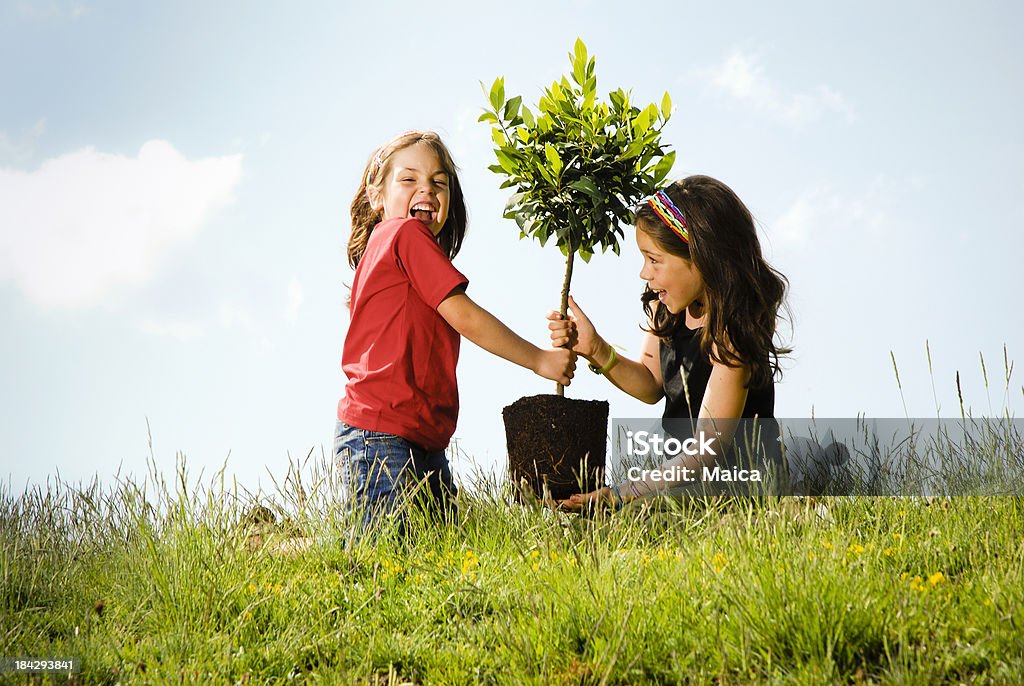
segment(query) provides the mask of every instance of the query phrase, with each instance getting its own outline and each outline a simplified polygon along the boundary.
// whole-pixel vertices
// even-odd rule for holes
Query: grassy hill
[[[112,487],[55,484],[17,494],[0,490],[0,656],[77,656],[83,669],[69,683],[601,684],[648,683],[1017,682],[1024,670],[1024,504],[1019,497],[786,499],[674,503],[666,501],[583,517],[512,504],[497,484],[483,480],[461,496],[458,525],[440,528],[413,514],[412,532],[401,541],[387,531],[374,542],[352,543],[344,515],[324,486],[289,480],[259,517],[254,498],[225,487],[222,478],[205,487],[191,483],[182,468],[170,486],[156,473],[142,483],[123,481]],[[43,683],[68,683],[65,674],[32,677]]]

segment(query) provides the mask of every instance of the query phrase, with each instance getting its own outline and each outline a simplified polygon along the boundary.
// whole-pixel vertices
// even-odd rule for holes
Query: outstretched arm
[[[543,350],[523,339],[488,311],[478,305],[461,291],[455,291],[442,301],[436,311],[461,335],[488,352],[528,369],[543,377],[568,386],[574,374],[576,354],[568,349]]]

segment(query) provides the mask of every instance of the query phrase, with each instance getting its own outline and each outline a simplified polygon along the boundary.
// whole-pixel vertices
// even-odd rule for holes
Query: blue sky
[[[97,2],[0,0],[0,439],[3,477],[17,490],[57,474],[70,481],[145,473],[150,426],[156,465],[168,471],[182,453],[193,473],[222,466],[250,489],[285,475],[288,458],[330,449],[335,407],[345,382],[338,363],[345,329],[347,210],[367,156],[379,143],[410,127],[435,129],[447,140],[460,166],[472,222],[458,265],[471,279],[470,295],[538,345],[546,342],[545,312],[556,305],[563,266],[559,252],[520,240],[514,223],[500,218],[505,196],[492,172],[489,129],[475,121],[486,101],[478,85],[503,74],[507,90],[534,104],[544,86],[568,70],[568,52],[579,35],[597,58],[598,91],[629,88],[638,102],[658,101],[669,90],[676,110],[664,136],[679,154],[672,177],[704,172],[731,184],[758,219],[766,254],[790,280],[794,352],[777,392],[779,417],[958,416],[957,371],[966,402],[977,415],[1021,410],[1023,396],[1016,372],[1005,390],[1004,344],[1011,363],[1024,349],[1024,319],[1018,314],[1024,187],[1022,11],[1017,3],[866,3],[839,7],[818,3],[651,3],[625,13],[622,4],[585,1],[498,3],[310,3]],[[501,408],[521,396],[552,391],[548,383],[465,343],[459,369],[463,406],[456,437],[461,451],[487,472],[505,463]],[[635,356],[641,336],[639,257],[629,230],[620,257],[601,255],[576,271],[573,293],[607,338]],[[634,402],[583,369],[568,394],[612,401],[612,416],[658,416],[660,409]],[[468,458],[453,461],[457,474],[471,472]],[[903,393],[898,389],[890,355],[898,362]]]

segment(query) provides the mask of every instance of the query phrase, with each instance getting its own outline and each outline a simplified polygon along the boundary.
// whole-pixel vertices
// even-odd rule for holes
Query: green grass
[[[171,487],[156,473],[143,481],[73,487],[59,482],[17,494],[0,489],[0,656],[79,656],[85,668],[73,683],[274,683],[434,684],[769,683],[1016,683],[1024,672],[1024,502],[1018,497],[966,497],[932,501],[908,498],[837,498],[826,500],[826,517],[808,500],[659,503],[586,518],[513,505],[492,480],[461,496],[458,525],[441,529],[413,516],[412,534],[402,541],[385,532],[375,544],[346,545],[348,527],[321,478],[304,485],[296,468],[266,504],[289,518],[257,538],[243,519],[257,499],[226,486],[220,477],[201,487],[180,469]],[[280,544],[296,531],[314,540],[298,554],[281,553]]]

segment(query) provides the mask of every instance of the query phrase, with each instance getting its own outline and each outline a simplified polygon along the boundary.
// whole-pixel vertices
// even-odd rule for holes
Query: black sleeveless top
[[[663,339],[660,343],[660,361],[666,402],[663,418],[697,418],[712,370],[711,358],[700,350],[700,329],[688,329],[684,318],[673,335],[670,344]],[[750,387],[741,418],[774,418],[774,383],[769,383],[766,387]]]

